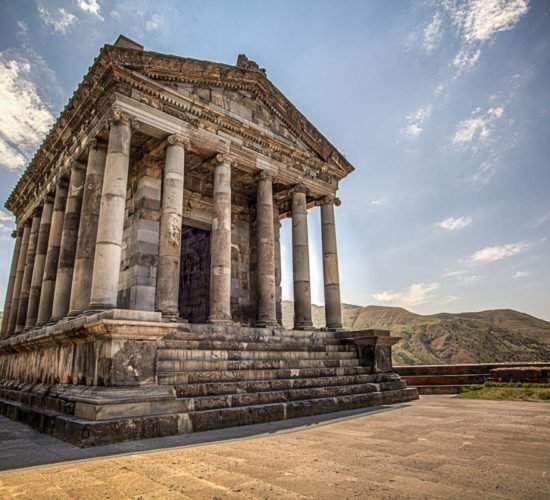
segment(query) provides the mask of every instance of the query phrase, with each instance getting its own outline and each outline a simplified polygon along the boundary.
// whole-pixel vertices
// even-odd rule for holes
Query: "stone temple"
[[[234,66],[144,51],[142,46],[122,36],[112,45],[105,45],[5,203],[16,218],[15,244],[2,325],[0,347],[0,412],[76,445],[84,446],[292,418],[409,400],[418,397],[392,370],[391,347],[398,339],[383,330],[343,331],[342,325],[334,209],[339,182],[354,168],[267,78],[265,70],[242,54]],[[326,328],[317,331],[312,327],[308,235],[308,208],[321,207]],[[294,328],[288,331],[281,326],[281,283],[280,220],[291,216],[294,290]]]

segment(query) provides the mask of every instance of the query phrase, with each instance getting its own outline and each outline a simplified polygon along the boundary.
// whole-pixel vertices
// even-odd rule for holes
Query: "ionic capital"
[[[290,191],[292,194],[297,193],[302,193],[307,195],[309,191],[308,187],[304,184],[296,184],[296,185],[292,187]]]
[[[88,151],[94,149],[106,149],[107,145],[104,141],[97,138],[92,138],[88,143]]]
[[[341,200],[335,196],[333,195],[327,195],[322,198],[316,201],[315,203],[317,206],[330,205],[340,206],[341,204]]]
[[[231,159],[230,155],[226,153],[217,153],[212,159],[211,161],[214,166],[217,166],[223,164],[228,165],[232,167],[236,167],[237,166],[237,162]]]
[[[167,137],[167,143],[171,146],[179,146],[185,149],[189,149],[190,144],[188,139],[182,136],[177,134],[174,134]]]
[[[41,216],[43,207],[41,205],[39,206],[34,208],[32,214],[33,217],[39,217]]]
[[[117,104],[114,104],[111,108],[110,112],[109,123],[122,124],[120,123],[127,124],[133,129],[139,129],[139,122],[135,118],[135,117],[123,111],[121,107]]]
[[[22,235],[22,233],[21,229],[17,229],[13,231],[12,230],[11,237],[15,239],[16,238]]]
[[[255,177],[257,181],[261,181],[268,180],[273,181],[274,177],[272,173],[268,171],[264,170],[260,170],[260,171],[256,173]]]

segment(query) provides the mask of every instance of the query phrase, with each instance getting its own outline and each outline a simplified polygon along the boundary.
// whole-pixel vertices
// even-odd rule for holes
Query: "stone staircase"
[[[187,413],[189,428],[195,431],[293,418],[417,399],[417,390],[408,388],[396,373],[372,373],[372,369],[359,357],[355,346],[341,341],[334,332],[310,332],[240,328],[237,332],[226,331],[222,333],[187,331],[183,328],[164,340],[157,350],[157,378],[159,384],[173,386]]]

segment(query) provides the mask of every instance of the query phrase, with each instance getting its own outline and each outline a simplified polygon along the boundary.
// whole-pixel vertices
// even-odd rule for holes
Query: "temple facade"
[[[209,394],[207,384],[251,380],[308,379],[309,369],[316,378],[347,375],[346,367],[375,378],[357,394],[387,394],[368,401],[396,401],[417,397],[391,370],[391,346],[396,340],[385,331],[342,332],[342,324],[335,217],[339,181],[353,171],[353,167],[280,92],[257,64],[241,55],[233,66],[148,52],[140,45],[121,36],[114,45],[105,45],[6,202],[16,218],[15,243],[2,324],[0,347],[0,410],[5,414],[24,417],[43,430],[80,445],[174,433],[260,421],[243,415],[259,404],[222,405],[230,416],[210,413],[220,405],[206,399],[244,391],[235,387],[219,387],[221,394]],[[320,205],[326,321],[323,332],[312,328],[308,232],[308,209]],[[281,327],[281,279],[280,220],[291,217],[294,291],[294,328],[290,332]],[[281,417],[268,403],[263,421]],[[135,430],[116,435],[109,431],[122,425]],[[248,343],[258,344],[256,357],[248,351]],[[331,373],[314,372],[318,368],[335,368]],[[299,401],[322,400],[309,394]],[[346,407],[325,405],[325,412]]]

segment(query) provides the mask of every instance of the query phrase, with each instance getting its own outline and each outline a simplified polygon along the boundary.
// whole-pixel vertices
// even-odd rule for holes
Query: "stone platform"
[[[22,421],[39,430],[79,446],[91,446],[137,439],[164,436],[315,415],[416,399],[419,392],[406,386],[391,367],[391,345],[398,340],[384,331],[341,332],[292,330],[288,331],[281,328],[251,328],[234,325],[184,324],[162,321],[159,313],[138,313],[134,311],[112,310],[67,321],[12,337],[0,343],[0,413]]]

